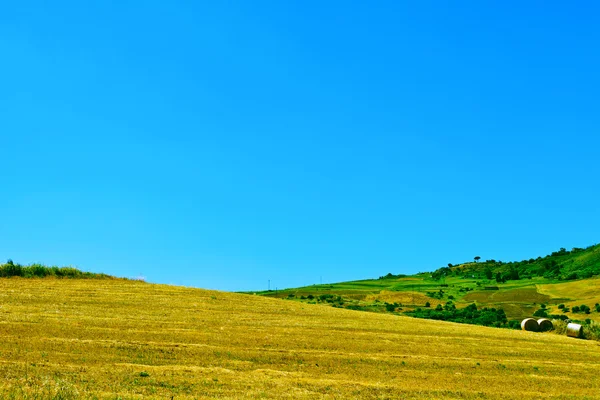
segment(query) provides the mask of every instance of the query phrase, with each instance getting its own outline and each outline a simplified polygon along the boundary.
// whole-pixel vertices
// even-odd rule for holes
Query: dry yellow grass
[[[564,398],[600,398],[600,346],[598,342],[578,340],[561,336],[464,325],[347,310],[262,297],[125,281],[1,279],[0,287],[0,398],[42,398],[177,399],[208,398],[379,398],[537,399],[549,397]]]
[[[589,279],[552,284],[537,285],[539,292],[555,299],[563,299],[560,301],[568,307],[578,306],[582,304],[586,304],[593,309],[595,304],[600,302],[600,278],[591,278]],[[588,315],[584,314],[578,315],[580,319],[585,318],[589,318],[600,322],[600,314],[593,313]],[[570,312],[568,315],[571,316]]]
[[[537,285],[539,292],[555,298],[576,299],[577,304],[586,303],[592,303],[590,304],[600,303],[600,278],[590,278],[585,280],[573,281],[561,283],[553,284]]]

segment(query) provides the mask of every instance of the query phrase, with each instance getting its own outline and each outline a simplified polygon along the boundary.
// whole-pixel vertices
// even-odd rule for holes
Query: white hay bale
[[[544,332],[552,330],[554,328],[553,324],[550,320],[545,318],[542,318],[537,321],[539,326],[539,330],[540,332]]]
[[[521,326],[522,330],[527,331],[537,332],[539,330],[539,326],[537,321],[535,319],[531,318],[526,318],[521,322]]]
[[[570,337],[581,338],[583,335],[583,329],[582,325],[574,323],[569,323],[567,326],[567,335]]]

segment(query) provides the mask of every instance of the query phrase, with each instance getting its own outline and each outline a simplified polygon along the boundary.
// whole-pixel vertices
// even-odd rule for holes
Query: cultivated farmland
[[[109,399],[278,398],[403,398],[426,399],[437,398],[488,399],[600,398],[600,346],[598,342],[573,339],[553,334],[541,334],[417,319],[387,314],[368,313],[250,295],[236,294],[120,280],[74,280],[9,278],[0,280],[0,398],[105,398]]]

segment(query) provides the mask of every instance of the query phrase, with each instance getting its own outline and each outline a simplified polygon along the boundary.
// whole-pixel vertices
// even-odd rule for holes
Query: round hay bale
[[[582,325],[574,323],[569,323],[567,326],[567,335],[570,337],[580,338],[583,337],[583,332]]]
[[[521,323],[522,330],[536,332],[539,330],[539,326],[537,321],[535,319],[531,318],[526,318],[528,319],[524,319]]]
[[[539,330],[540,332],[544,332],[552,330],[554,328],[553,324],[550,320],[545,318],[542,318],[537,321],[539,326]]]

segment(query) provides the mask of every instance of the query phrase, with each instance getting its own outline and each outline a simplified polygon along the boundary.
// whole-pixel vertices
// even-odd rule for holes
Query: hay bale
[[[535,319],[531,318],[526,318],[528,319],[524,319],[521,323],[522,330],[536,332],[539,330],[539,326],[537,321]]]
[[[569,337],[582,338],[583,336],[583,329],[582,325],[574,323],[569,323],[567,326],[567,334]]]
[[[550,320],[545,318],[542,318],[537,321],[539,326],[539,330],[540,332],[544,332],[552,330],[554,328],[553,324]]]

